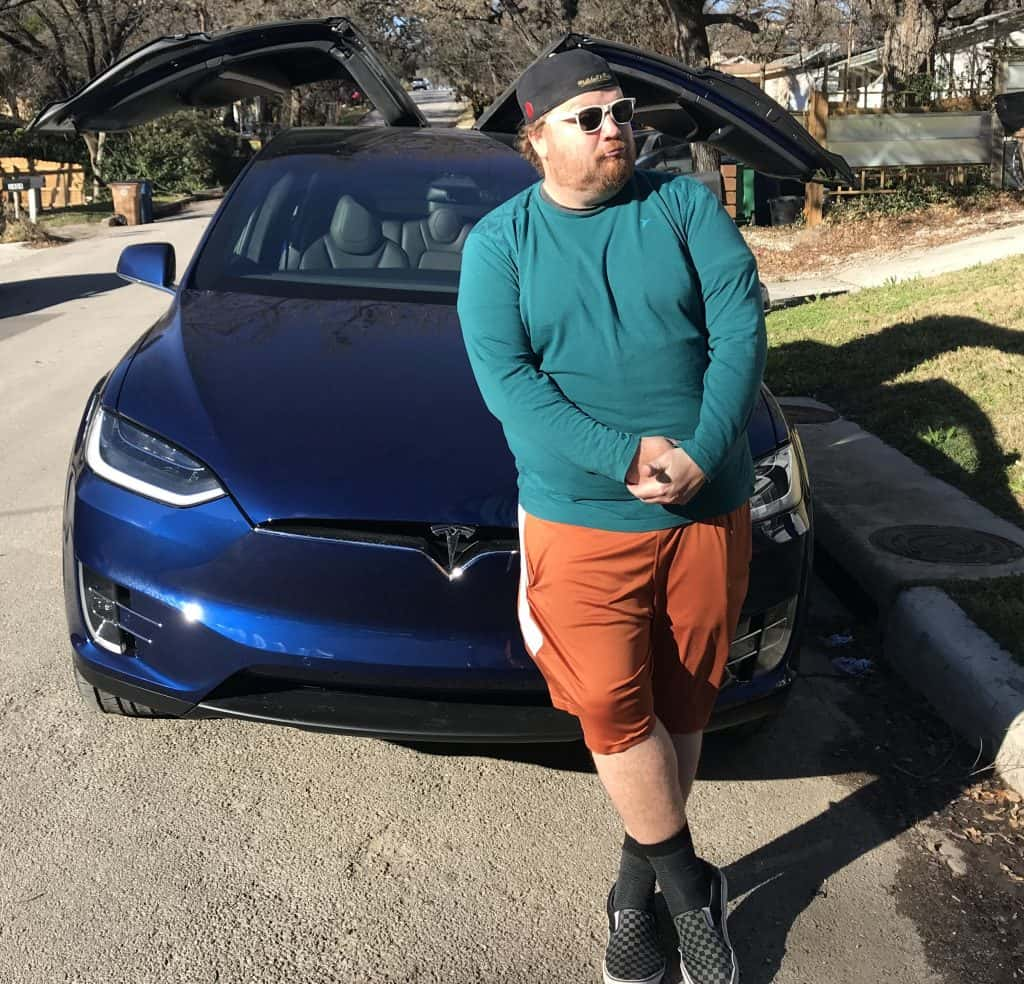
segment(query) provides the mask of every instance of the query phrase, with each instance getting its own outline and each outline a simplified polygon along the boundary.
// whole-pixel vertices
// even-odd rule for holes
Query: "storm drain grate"
[[[968,528],[928,525],[907,525],[883,528],[871,534],[869,540],[874,546],[905,558],[928,563],[959,565],[1000,565],[1024,558],[1024,547],[1000,536]]]
[[[791,405],[783,405],[782,409],[787,421],[791,424],[804,424],[808,425],[829,423],[839,419],[839,414],[831,409],[811,406]]]

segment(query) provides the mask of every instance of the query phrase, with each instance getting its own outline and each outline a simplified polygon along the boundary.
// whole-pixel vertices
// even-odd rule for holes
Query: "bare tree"
[[[142,41],[142,32],[166,21],[167,5],[163,0],[0,0],[0,39],[28,65],[37,70],[40,87],[29,95],[34,102],[69,97],[86,81],[107,68]],[[83,134],[95,175],[102,174],[103,134]]]
[[[979,17],[1010,6],[1010,0],[899,0],[865,0],[876,24],[881,28],[881,54],[885,105],[891,105],[900,99],[900,94],[905,92],[914,76],[928,73],[929,64],[935,52],[941,28],[969,23]]]

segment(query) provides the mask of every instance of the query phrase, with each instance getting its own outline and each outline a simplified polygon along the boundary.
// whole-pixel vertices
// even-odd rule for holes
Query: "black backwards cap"
[[[533,122],[560,104],[582,93],[599,90],[615,88],[618,84],[607,62],[599,56],[582,48],[575,48],[542,58],[531,64],[522,75],[516,87],[517,100],[527,123]]]

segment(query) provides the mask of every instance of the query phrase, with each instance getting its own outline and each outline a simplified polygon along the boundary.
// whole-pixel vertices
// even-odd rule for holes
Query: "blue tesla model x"
[[[328,78],[352,79],[375,104],[384,126],[294,129],[278,135],[250,162],[224,198],[190,264],[176,283],[173,248],[157,243],[129,246],[118,263],[121,276],[171,293],[170,308],[96,385],[82,417],[69,466],[63,528],[63,576],[75,674],[85,699],[103,711],[128,715],[227,716],[399,740],[569,741],[581,736],[575,719],[551,707],[543,680],[523,648],[516,619],[518,563],[516,472],[501,431],[480,398],[462,344],[455,306],[461,249],[475,221],[537,177],[509,146],[520,119],[511,86],[470,130],[433,128],[349,22],[336,18],[156,40],[110,68],[68,101],[48,106],[32,125],[39,130],[109,130],[129,127],[185,105],[210,106]],[[780,709],[793,679],[807,594],[812,545],[810,490],[799,438],[766,388],[748,425],[757,471],[752,501],[755,542],[750,588],[711,728],[750,722]],[[755,87],[610,42],[568,34],[548,50],[587,44],[608,60],[638,104],[637,125],[680,138],[707,141],[765,173],[802,180],[830,180],[849,171]]]

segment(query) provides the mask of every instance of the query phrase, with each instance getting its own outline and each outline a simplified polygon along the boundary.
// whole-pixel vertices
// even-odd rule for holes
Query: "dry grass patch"
[[[908,250],[944,244],[1003,227],[1024,223],[1024,195],[1002,191],[970,205],[938,204],[901,215],[880,215],[829,221],[811,230],[803,226],[773,227],[746,227],[741,230],[757,259],[762,279],[773,280],[834,272],[841,266],[862,262],[876,262]]]
[[[39,225],[31,222],[27,218],[9,219],[0,232],[0,243],[22,243],[35,248],[43,248],[64,244],[66,240],[57,236],[52,235]]]

